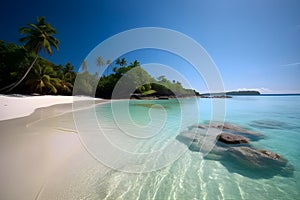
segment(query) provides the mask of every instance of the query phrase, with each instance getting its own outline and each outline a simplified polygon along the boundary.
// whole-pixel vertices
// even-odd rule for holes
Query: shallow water
[[[282,156],[288,160],[289,168],[281,171],[272,168],[265,170],[254,169],[231,158],[223,159],[215,155],[208,154],[205,158],[200,152],[189,151],[188,146],[175,138],[182,131],[187,131],[192,125],[210,120],[212,115],[211,99],[190,99],[149,101],[119,101],[100,105],[95,108],[75,112],[74,117],[76,122],[76,126],[86,151],[82,150],[76,153],[66,161],[67,165],[59,169],[50,177],[40,195],[40,199],[160,199],[177,199],[181,200],[202,199],[299,199],[300,191],[300,145],[300,96],[236,96],[231,99],[226,99],[226,122],[233,123],[247,129],[262,133],[265,136],[258,140],[251,140],[251,147],[270,150]],[[55,119],[54,125],[64,120],[71,124],[72,117],[61,116]],[[45,121],[41,125],[46,128],[49,122]]]
[[[174,100],[166,101],[134,101],[129,104],[128,113],[123,110],[127,106],[122,102],[115,102],[111,104],[106,104],[96,107],[97,118],[104,134],[113,144],[133,156],[124,155],[121,165],[105,160],[111,168],[115,168],[119,170],[112,170],[104,176],[96,173],[92,175],[94,180],[93,187],[86,199],[299,199],[300,191],[300,96],[237,96],[231,99],[226,99],[226,121],[263,134],[263,138],[257,141],[252,141],[252,146],[272,151],[288,159],[291,169],[280,173],[271,170],[267,171],[254,170],[232,160],[223,160],[202,158],[199,152],[189,151],[187,147],[175,139],[178,133],[185,130],[190,126],[198,122],[199,114],[201,123],[211,119],[211,99],[200,99],[194,100],[188,99],[178,102]],[[144,167],[145,171],[152,171],[145,173],[128,173],[123,171],[140,171],[140,166]],[[162,151],[161,155],[150,157],[144,156],[152,153]],[[163,167],[158,164],[167,161],[167,166]],[[108,151],[101,151],[100,154],[109,154],[109,148]],[[200,114],[195,109],[195,105],[199,106]],[[169,145],[174,147],[164,151]],[[134,123],[134,128],[129,124]],[[154,170],[148,170],[151,166]],[[160,126],[159,130],[156,126]]]

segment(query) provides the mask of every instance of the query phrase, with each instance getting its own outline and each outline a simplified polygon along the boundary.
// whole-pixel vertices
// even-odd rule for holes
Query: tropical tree
[[[67,94],[71,94],[73,86],[73,84],[69,82],[69,77],[68,79],[67,74],[62,74],[61,78],[59,80],[60,85],[59,89],[63,92],[61,93]]]
[[[126,62],[125,58],[120,59],[119,57],[116,61],[116,64],[122,67],[126,66],[127,62]]]
[[[82,65],[81,63],[81,67],[82,71],[87,71],[88,69],[87,63],[86,60],[83,60]]]
[[[91,74],[87,71],[83,71],[85,72],[79,73],[77,74],[75,86],[73,89],[73,95],[83,95],[92,96],[94,93],[95,92],[98,81],[98,75],[96,74]]]
[[[75,79],[76,75],[74,71],[74,66],[70,65],[72,64],[68,62],[62,70],[64,76],[66,80],[72,84],[73,84],[73,83]]]
[[[131,66],[136,67],[140,66],[140,63],[136,60],[133,61],[135,62],[131,62]]]
[[[101,67],[105,65],[103,58],[100,56],[98,56],[96,62],[96,63],[98,67],[97,75],[98,73],[99,75],[99,72],[101,68]]]
[[[125,67],[127,63],[125,59],[126,58],[122,58],[120,64],[120,66]]]
[[[111,64],[111,60],[109,58],[106,62],[107,67],[108,65],[106,72],[107,70],[107,77],[108,75],[108,71],[109,67]]]
[[[43,50],[44,54],[48,54],[50,55],[53,53],[52,48],[53,46],[57,51],[59,42],[53,35],[56,34],[56,31],[49,23],[45,22],[45,17],[40,17],[42,18],[37,17],[37,21],[35,24],[31,23],[29,24],[25,27],[20,28],[20,33],[26,35],[22,38],[20,38],[20,42],[25,42],[25,48],[35,56],[34,60],[33,61],[25,73],[21,78],[20,80],[15,83],[11,84],[11,87],[9,87],[8,91],[12,90],[20,84],[26,77],[34,65],[37,60],[39,56],[40,51]]]
[[[100,56],[98,56],[97,59],[97,66],[100,67],[104,65],[105,64],[103,58]]]
[[[16,79],[17,80],[20,79],[23,74],[19,72],[24,71],[28,68],[28,66],[32,61],[30,55],[28,55],[27,50],[22,46],[18,46],[12,43],[4,43],[6,42],[0,40],[0,91],[4,91],[13,86],[14,85],[9,83],[14,83]]]
[[[118,65],[120,65],[121,61],[121,59],[119,58],[117,58],[116,63]]]
[[[111,60],[110,59],[106,60],[106,63],[104,60],[102,57],[103,56],[98,56],[96,62],[97,66],[99,67],[98,72],[100,71],[101,67],[107,65],[108,67],[111,63]],[[108,74],[108,70],[106,70],[107,72],[107,76]]]
[[[58,89],[62,87],[61,81],[58,77],[57,79],[57,74],[53,67],[47,64],[45,60],[41,60],[40,62],[35,65],[32,72],[28,78],[26,82],[27,85],[32,88],[33,92],[37,92],[41,94],[52,93],[50,92],[57,93]]]

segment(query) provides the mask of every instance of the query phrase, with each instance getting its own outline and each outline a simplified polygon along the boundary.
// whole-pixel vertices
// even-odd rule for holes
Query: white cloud
[[[300,62],[294,62],[296,63],[292,63],[281,65],[282,66],[300,66]]]

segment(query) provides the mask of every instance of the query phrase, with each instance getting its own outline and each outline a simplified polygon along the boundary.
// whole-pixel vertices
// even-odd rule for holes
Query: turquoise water
[[[226,116],[225,121],[262,133],[264,137],[257,141],[251,142],[254,147],[270,150],[288,159],[291,169],[285,173],[270,173],[266,176],[266,171],[255,171],[228,160],[212,160],[201,157],[199,152],[193,152],[188,150],[187,146],[177,141],[176,136],[182,131],[187,130],[189,126],[199,122],[204,122],[211,119],[211,99],[193,99],[150,101],[132,101],[125,103],[121,101],[96,107],[96,112],[99,124],[109,141],[121,149],[135,155],[127,157],[124,153],[124,166],[117,165],[112,167],[120,170],[113,170],[104,177],[99,177],[98,190],[95,199],[177,199],[181,200],[198,199],[299,199],[300,191],[300,96],[236,96],[231,99],[226,99]],[[145,168],[146,173],[124,172],[130,169],[139,169],[140,165]],[[158,156],[148,157],[144,155],[157,152],[162,152]],[[164,166],[158,164],[166,162]],[[109,151],[100,151],[104,154]],[[171,146],[167,151],[163,150]],[[149,170],[152,166],[154,170]]]

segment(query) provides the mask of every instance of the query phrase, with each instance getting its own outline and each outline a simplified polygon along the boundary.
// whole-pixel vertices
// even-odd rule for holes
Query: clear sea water
[[[254,170],[244,165],[240,166],[232,161],[202,158],[199,152],[192,152],[183,144],[176,140],[177,134],[188,129],[188,126],[211,119],[211,99],[182,99],[180,105],[177,100],[143,101],[132,101],[128,104],[121,101],[96,106],[96,112],[99,123],[107,138],[115,147],[130,153],[135,153],[135,157],[124,154],[123,161],[115,166],[121,170],[112,170],[99,181],[97,188],[97,195],[92,196],[95,199],[176,199],[180,200],[201,199],[294,199],[300,199],[300,96],[235,96],[231,99],[226,99],[226,122],[233,123],[242,127],[262,133],[265,137],[252,143],[253,147],[270,150],[282,156],[288,160],[291,167],[287,172],[273,172],[266,175],[266,171]],[[164,150],[169,145],[174,146],[158,156],[148,157],[143,155]],[[106,150],[99,153],[108,155],[102,159],[119,159]],[[140,171],[141,167],[151,172],[139,173],[134,173],[135,169]],[[148,170],[152,167],[158,170]],[[108,160],[108,165],[113,165]]]

